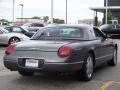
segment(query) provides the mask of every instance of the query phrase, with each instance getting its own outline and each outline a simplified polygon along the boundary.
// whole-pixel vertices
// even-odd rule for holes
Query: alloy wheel
[[[15,37],[13,38],[11,38],[9,42],[9,44],[15,43],[20,41],[20,39]]]
[[[117,64],[117,50],[115,48],[114,51],[113,55],[114,55],[113,59],[115,64]]]
[[[87,59],[86,68],[86,72],[89,78],[92,77],[93,71],[93,62],[92,57],[89,56]]]

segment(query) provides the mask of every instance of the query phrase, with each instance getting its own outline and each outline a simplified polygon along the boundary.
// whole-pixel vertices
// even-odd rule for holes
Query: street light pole
[[[106,0],[106,25],[108,22],[108,18],[107,20],[108,16],[108,0]]]
[[[15,12],[14,14],[15,10],[15,0],[13,0],[13,8],[12,19],[13,25],[14,23],[14,16]]]
[[[23,6],[25,5],[21,4],[20,3],[21,9],[21,26],[23,22],[23,19],[22,21],[23,18]]]
[[[66,23],[67,25],[67,20],[68,16],[67,18],[68,14],[68,4],[67,0],[66,1]]]
[[[53,18],[54,14],[53,16],[54,13],[54,9],[53,11],[54,7],[54,0],[51,0],[51,24],[53,24],[54,23]]]

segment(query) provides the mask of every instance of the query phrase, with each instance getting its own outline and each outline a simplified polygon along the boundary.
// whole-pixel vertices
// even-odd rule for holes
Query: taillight
[[[58,55],[62,58],[64,58],[70,56],[72,52],[72,48],[71,47],[67,45],[63,45],[63,46],[59,48],[58,53]]]
[[[6,49],[5,53],[7,54],[11,54],[14,50],[15,46],[14,44],[10,44]]]

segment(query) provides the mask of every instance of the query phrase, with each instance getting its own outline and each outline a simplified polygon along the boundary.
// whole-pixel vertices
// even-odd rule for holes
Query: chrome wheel
[[[117,64],[117,51],[118,50],[114,49],[114,53],[113,56],[114,54],[113,59],[115,64]]]
[[[93,62],[92,57],[89,56],[87,59],[86,68],[86,72],[88,77],[91,78],[93,73]]]
[[[90,53],[88,53],[85,58],[84,61],[83,67],[82,68],[79,72],[79,76],[81,80],[88,81],[90,81],[92,79],[94,72],[94,64],[93,60],[94,58],[92,54]]]
[[[117,49],[115,48],[113,52],[113,58],[112,59],[108,61],[108,65],[112,66],[116,66],[117,64]]]
[[[9,44],[15,43],[20,41],[20,39],[16,37],[14,37],[9,40]]]

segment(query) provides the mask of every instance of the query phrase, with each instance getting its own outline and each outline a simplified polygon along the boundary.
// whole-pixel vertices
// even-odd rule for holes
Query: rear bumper
[[[40,68],[32,68],[28,67],[20,66],[17,61],[12,61],[8,60],[10,61],[5,60],[4,63],[5,67],[11,70],[12,71],[18,71],[18,69],[22,69],[27,70],[39,72],[40,71],[48,72],[46,71],[53,72],[72,72],[77,71],[81,69],[83,64],[83,61],[79,62],[71,63],[44,63],[42,67]]]

